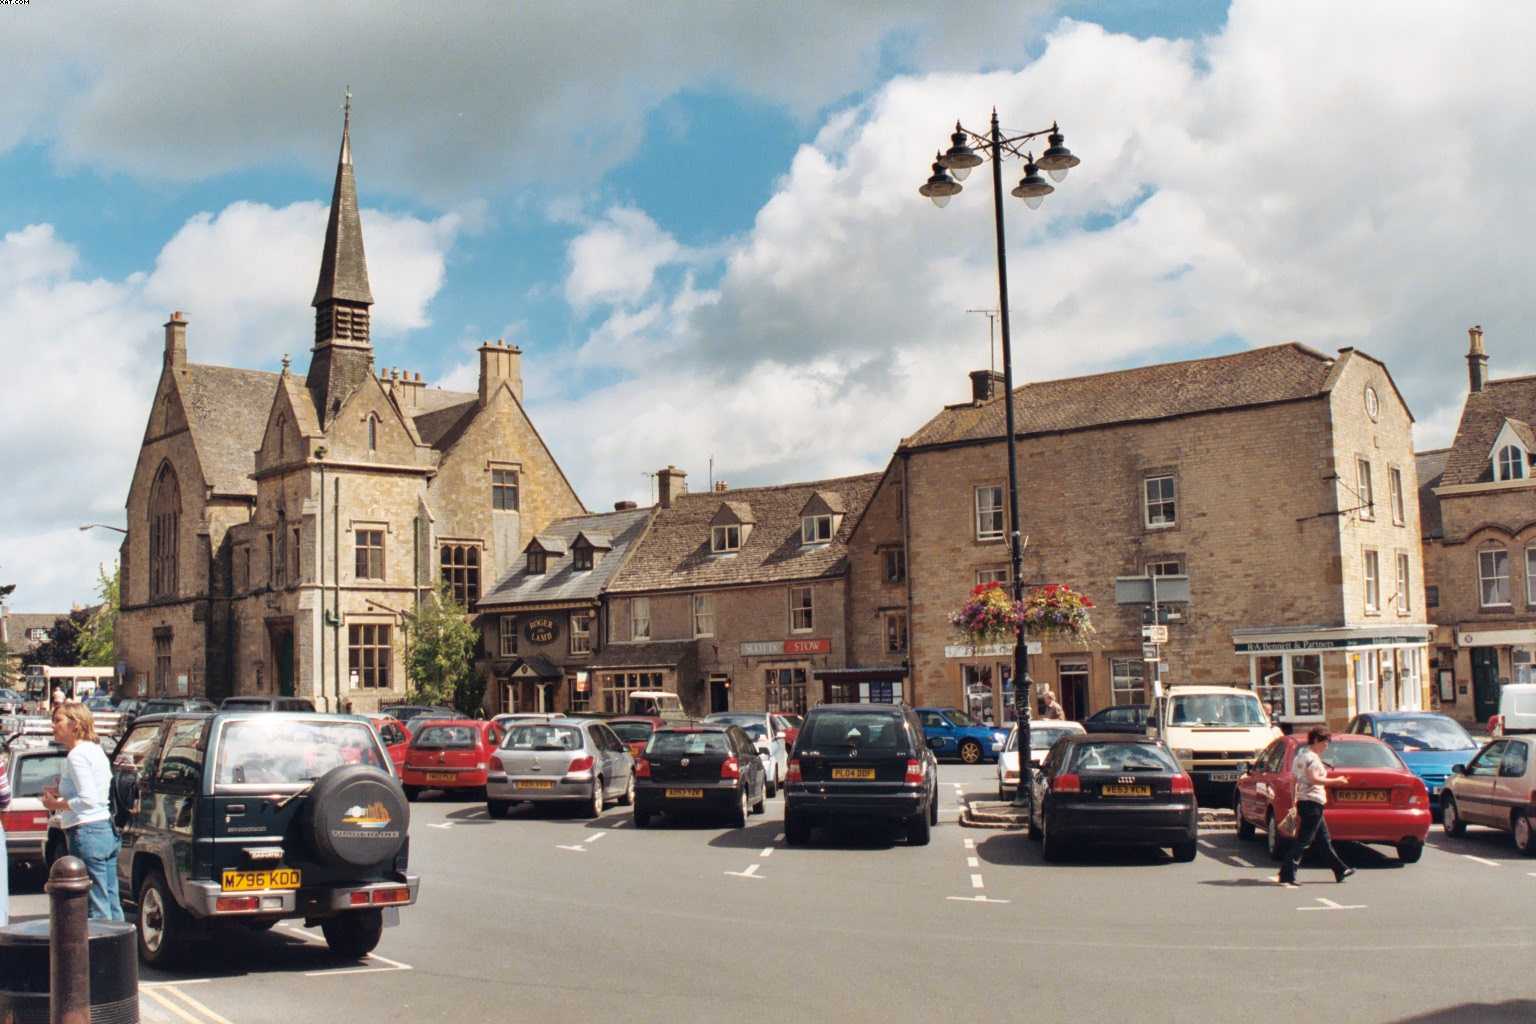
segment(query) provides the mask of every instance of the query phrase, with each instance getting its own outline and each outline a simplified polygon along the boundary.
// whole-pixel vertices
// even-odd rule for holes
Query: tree
[[[66,616],[56,619],[50,630],[48,639],[23,658],[23,666],[40,665],[55,667],[80,666],[79,640],[81,632],[92,614],[92,609],[75,609]]]
[[[102,601],[91,614],[81,631],[77,643],[78,653],[82,664],[96,666],[108,666],[113,664],[116,656],[116,628],[120,604],[120,567],[115,567],[110,577],[103,567],[99,567],[98,593]]]
[[[486,687],[474,669],[474,653],[477,636],[466,609],[455,601],[450,587],[444,583],[415,618],[409,643],[407,661],[409,680],[408,699],[417,703],[455,706],[461,713],[472,715],[479,708]]]
[[[14,668],[12,662],[13,658],[9,644],[5,637],[0,636],[0,689],[15,689],[19,681],[19,677]]]

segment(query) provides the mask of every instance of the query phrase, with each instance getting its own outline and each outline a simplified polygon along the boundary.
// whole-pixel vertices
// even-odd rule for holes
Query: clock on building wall
[[[1379,411],[1379,401],[1378,394],[1372,385],[1366,385],[1364,392],[1364,406],[1368,416],[1373,422],[1377,419]]]
[[[529,642],[542,645],[552,643],[557,639],[559,631],[559,624],[554,618],[547,616],[535,616],[526,621],[524,627],[524,634]]]

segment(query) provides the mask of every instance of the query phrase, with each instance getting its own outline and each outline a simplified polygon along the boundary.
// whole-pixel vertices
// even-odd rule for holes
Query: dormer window
[[[840,528],[847,507],[839,494],[827,491],[814,492],[799,513],[802,523],[801,536],[802,545],[828,544]]]
[[[716,553],[725,553],[739,551],[741,544],[741,529],[739,525],[719,525],[712,527],[711,550]]]
[[[820,515],[810,515],[802,517],[802,544],[807,545],[830,542],[833,532],[833,517],[830,513]]]
[[[1496,466],[1496,479],[1503,481],[1520,480],[1526,477],[1527,454],[1516,444],[1508,444],[1501,447],[1497,455]]]
[[[727,501],[722,503],[711,520],[710,549],[713,554],[727,554],[739,551],[748,538],[755,523],[755,516],[750,505],[740,501]]]
[[[572,548],[572,566],[574,570],[580,571],[591,570],[594,564],[594,553],[592,548],[584,545],[580,545]]]
[[[527,554],[527,572],[531,575],[541,575],[547,572],[547,554],[539,550],[529,550]]]

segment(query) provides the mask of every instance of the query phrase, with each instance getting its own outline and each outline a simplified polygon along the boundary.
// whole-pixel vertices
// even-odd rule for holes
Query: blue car
[[[984,725],[976,722],[963,712],[954,708],[923,707],[915,709],[923,727],[926,741],[936,756],[957,758],[968,765],[996,760],[1007,738],[1008,730]]]
[[[1377,737],[1397,752],[1413,773],[1425,784],[1432,805],[1438,805],[1439,795],[1455,765],[1466,764],[1479,749],[1479,745],[1458,722],[1442,714],[1427,712],[1376,712],[1355,716],[1345,731]]]

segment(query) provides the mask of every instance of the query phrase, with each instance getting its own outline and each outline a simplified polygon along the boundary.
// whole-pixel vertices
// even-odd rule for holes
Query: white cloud
[[[608,209],[602,219],[579,234],[568,245],[569,271],[564,285],[567,301],[579,308],[596,303],[632,303],[644,297],[651,288],[660,268],[679,259],[683,254],[682,248],[672,236],[663,230],[643,211],[622,207]]]

